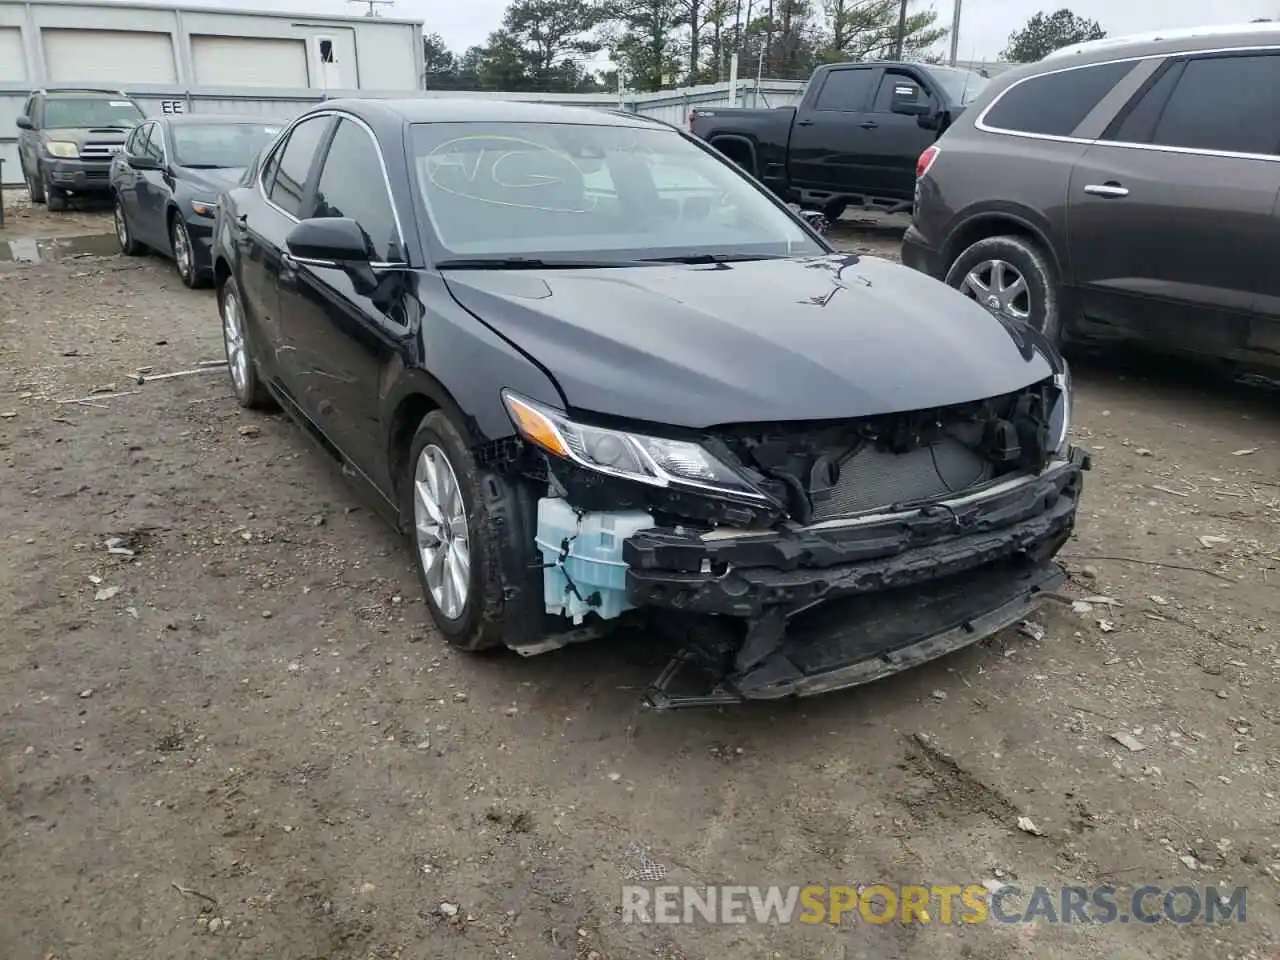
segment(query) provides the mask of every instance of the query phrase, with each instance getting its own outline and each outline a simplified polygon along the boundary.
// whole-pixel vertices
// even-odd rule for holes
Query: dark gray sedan
[[[114,204],[115,229],[122,253],[136,256],[149,249],[172,258],[184,283],[190,288],[205,285],[211,277],[210,243],[218,199],[223,190],[236,183],[264,146],[271,142],[284,125],[259,117],[196,114],[152,119],[139,124],[126,140],[123,152],[113,160],[110,173]]]

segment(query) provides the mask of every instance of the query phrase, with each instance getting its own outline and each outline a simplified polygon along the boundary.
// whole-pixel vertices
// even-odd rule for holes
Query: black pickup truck
[[[919,63],[861,62],[822,66],[812,75],[798,107],[697,109],[689,115],[690,130],[759,179],[784,200],[822,211],[830,221],[838,219],[848,205],[894,212],[911,210],[919,156],[941,135],[965,106],[975,99],[988,82],[986,76],[970,70]]]

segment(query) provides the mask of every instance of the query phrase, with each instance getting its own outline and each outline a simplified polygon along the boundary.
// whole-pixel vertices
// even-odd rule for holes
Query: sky
[[[1068,5],[1076,14],[1095,19],[1113,36],[1143,31],[1205,24],[1244,22],[1259,16],[1280,19],[1280,0],[1146,0],[962,0],[959,49],[959,59],[993,60],[1006,45],[1009,34],[1039,10],[1049,12]],[[500,21],[507,0],[399,0],[392,6],[378,7],[384,16],[423,19],[427,31],[439,33],[456,52],[483,42]],[[362,4],[340,0],[192,0],[200,5],[304,10],[315,13],[362,12]],[[913,0],[913,10],[934,5],[944,23],[950,24],[953,14],[953,0]]]

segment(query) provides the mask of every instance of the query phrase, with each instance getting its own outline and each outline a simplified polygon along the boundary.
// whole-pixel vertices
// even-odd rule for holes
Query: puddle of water
[[[113,234],[49,238],[15,238],[5,241],[0,240],[0,262],[36,263],[54,260],[69,259],[92,256],[112,256],[119,253],[118,241]]]

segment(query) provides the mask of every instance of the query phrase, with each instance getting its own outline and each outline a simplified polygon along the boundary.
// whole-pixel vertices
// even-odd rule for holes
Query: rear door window
[[[870,112],[878,114],[891,114],[894,89],[898,85],[908,84],[921,90],[922,95],[926,98],[931,110],[937,110],[937,100],[933,95],[927,92],[916,78],[904,72],[893,70],[885,70],[880,83],[873,103]]]
[[[330,116],[319,116],[306,119],[293,128],[286,141],[276,152],[264,176],[264,182],[269,200],[274,204],[295,218],[303,218],[303,206],[308,178],[319,147],[330,120]]]
[[[828,111],[861,112],[865,110],[871,93],[871,86],[876,72],[871,68],[833,70],[828,74],[819,93],[815,106],[815,110]]]
[[[1120,80],[1134,68],[1135,61],[1121,61],[1069,69],[1032,77],[1009,88],[988,107],[980,119],[984,127],[999,131],[1063,137],[1068,137]]]
[[[1127,109],[1103,138],[1109,140],[1199,150],[1268,155],[1280,153],[1280,53],[1198,57],[1171,64]]]

